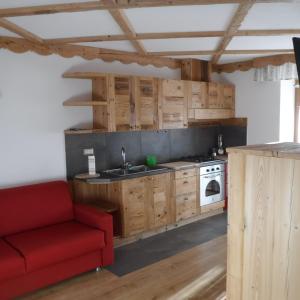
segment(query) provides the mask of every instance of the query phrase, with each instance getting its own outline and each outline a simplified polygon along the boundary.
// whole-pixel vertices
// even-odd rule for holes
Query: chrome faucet
[[[126,154],[125,149],[123,146],[121,149],[121,154],[123,162],[123,167],[125,170],[127,165],[126,162]]]

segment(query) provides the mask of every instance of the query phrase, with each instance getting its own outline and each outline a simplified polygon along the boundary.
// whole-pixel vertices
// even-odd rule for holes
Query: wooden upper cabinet
[[[195,119],[195,110],[198,109],[202,109],[207,108],[208,102],[208,83],[204,82],[197,82],[191,81],[189,82],[188,83],[188,118],[191,119]]]
[[[235,88],[231,85],[212,82],[208,82],[177,80],[168,80],[149,77],[142,77],[123,75],[96,73],[83,73],[77,74],[77,73],[65,75],[69,78],[77,78],[92,79],[93,84],[92,99],[87,101],[70,99],[64,102],[64,106],[92,106],[93,110],[93,127],[90,131],[101,131],[106,132],[140,130],[150,130],[188,128],[188,121],[192,122],[197,120],[216,119],[224,119],[234,117],[235,107]]]
[[[235,96],[235,87],[231,85],[227,84],[213,83],[212,82],[208,84],[208,108],[229,109],[234,110],[235,102],[234,100]]]
[[[133,96],[133,87],[132,78],[128,76],[114,76],[114,90],[113,90],[115,105],[115,125],[116,131],[129,130],[135,129],[135,100]]]
[[[208,108],[210,109],[214,109],[214,108],[218,109],[223,108],[223,85],[216,83],[210,82],[208,85]]]
[[[226,109],[230,109],[235,110],[235,87],[232,85],[225,85],[223,86],[223,90],[224,108]]]
[[[136,106],[135,108],[136,116],[136,124],[135,128],[138,130],[154,130],[158,129],[158,86],[158,80],[154,78],[150,78],[136,77],[134,80],[135,91],[134,94]]]
[[[189,97],[189,108],[194,108],[192,109],[199,108],[207,108],[208,87],[208,84],[205,82],[190,82]]]
[[[159,129],[185,128],[188,126],[188,89],[188,85],[187,81],[175,80],[160,80],[159,85],[159,107],[158,105],[159,113]]]

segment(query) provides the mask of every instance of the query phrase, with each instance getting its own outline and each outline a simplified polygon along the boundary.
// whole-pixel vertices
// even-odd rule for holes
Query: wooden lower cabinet
[[[121,187],[122,191],[121,198],[121,205],[123,216],[123,235],[126,236],[135,234],[141,232],[146,231],[148,227],[147,212],[147,177],[143,177],[135,179],[126,180],[122,182]]]
[[[146,176],[137,178],[117,181],[106,184],[89,184],[79,180],[73,180],[73,194],[75,201],[90,204],[98,204],[99,208],[103,204],[109,202],[118,208],[118,227],[122,237],[129,237],[153,230],[188,219],[209,211],[218,209],[220,207],[208,206],[200,210],[199,195],[199,179],[198,168],[191,168],[182,170],[150,176]]]
[[[164,226],[171,222],[171,172],[152,176],[147,176],[134,179],[125,180],[121,182],[121,189],[122,191],[120,201],[123,218],[123,236],[125,237],[130,236],[149,230]]]
[[[197,196],[196,192],[191,192],[193,193],[189,193],[180,195],[176,195],[176,221],[180,221],[195,216],[197,213],[197,208],[196,204]]]
[[[195,168],[191,168],[193,169],[189,169],[175,172],[175,212],[176,210],[175,216],[176,222],[179,221],[184,220],[191,217],[196,216],[198,211],[197,201],[198,197],[197,186],[197,180],[198,176]]]

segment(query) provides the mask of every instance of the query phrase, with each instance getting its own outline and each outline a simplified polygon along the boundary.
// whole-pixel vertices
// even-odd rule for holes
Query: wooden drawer
[[[225,204],[225,201],[220,201],[212,204],[210,204],[203,206],[201,206],[201,214],[204,213],[205,213],[219,209],[224,208]]]
[[[234,116],[234,111],[229,109],[195,109],[195,119],[220,119],[233,118]]]
[[[189,168],[191,169],[186,169],[178,171],[175,172],[175,178],[178,179],[182,178],[195,176],[197,175],[196,172],[196,168]]]
[[[176,197],[176,221],[178,221],[186,219],[195,216],[197,213],[197,194],[195,191],[194,193],[184,194],[186,195],[181,195]]]
[[[178,179],[175,180],[176,190],[176,195],[189,194],[189,193],[196,192],[196,184],[197,176],[193,176],[191,177],[186,177]]]

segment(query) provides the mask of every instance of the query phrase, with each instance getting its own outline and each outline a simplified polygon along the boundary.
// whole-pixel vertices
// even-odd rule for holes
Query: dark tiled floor
[[[226,234],[227,224],[227,215],[224,213],[180,227],[176,229],[156,235],[152,237],[135,242],[131,244],[120,247],[115,250],[115,256],[116,256],[114,265],[107,268],[111,272],[119,276],[122,276],[156,262],[162,259],[166,258],[193,247],[211,240],[219,236]]]

